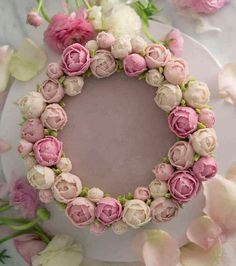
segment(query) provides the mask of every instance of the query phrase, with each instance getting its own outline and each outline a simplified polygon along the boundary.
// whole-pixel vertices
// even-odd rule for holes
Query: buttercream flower
[[[17,101],[17,103],[23,117],[28,119],[29,118],[38,118],[46,107],[46,104],[42,95],[43,94],[36,92],[33,91],[29,92],[24,96]]]
[[[82,191],[82,185],[81,181],[79,177],[74,175],[70,173],[62,173],[58,176],[57,176],[55,181],[52,187],[52,189],[55,199],[60,202],[68,203],[72,201],[77,197],[79,196],[79,195]]]
[[[48,74],[49,78],[54,79],[58,79],[64,75],[64,74],[61,68],[60,64],[56,63],[50,63],[47,67],[47,76]]]
[[[27,14],[26,23],[32,25],[30,26],[39,27],[42,23],[43,21],[39,14],[35,11],[33,10],[31,11]]]
[[[147,46],[145,50],[145,59],[148,67],[152,69],[152,68],[156,68],[160,67],[165,66],[170,59],[171,59],[171,55],[170,50],[166,49],[165,46],[164,46],[160,44],[152,44],[148,46]]]
[[[203,110],[202,108],[198,117],[199,122],[200,122],[206,126],[208,128],[212,128],[214,126],[215,122],[215,115],[213,111],[209,109],[205,108],[203,108]]]
[[[78,197],[68,204],[68,205],[66,209],[66,214],[74,226],[79,227],[86,226],[92,224],[95,219],[95,205],[87,199],[82,197]]]
[[[147,43],[143,38],[139,36],[136,36],[131,39],[132,52],[135,53],[144,53],[146,46],[147,48]]]
[[[76,43],[69,46],[63,51],[61,59],[61,65],[64,72],[69,76],[73,76],[80,75],[86,72],[89,67],[90,63],[90,57],[89,52],[85,47],[78,43]]]
[[[32,150],[33,149],[33,145],[32,143],[27,141],[23,139],[21,139],[19,145],[17,149],[18,151],[21,155],[23,157],[27,156]]]
[[[21,137],[26,140],[30,142],[34,143],[39,140],[43,138],[44,136],[44,128],[40,120],[41,119],[35,118],[30,118],[32,119],[28,119],[22,126],[21,131]]]
[[[86,44],[85,46],[87,50],[89,50],[90,53],[93,53],[97,51],[99,47],[98,46],[97,42],[94,40],[89,40]]]
[[[151,86],[155,87],[159,87],[161,85],[164,80],[164,76],[156,69],[152,69],[150,70],[146,73],[145,78],[146,82]]]
[[[216,148],[217,144],[217,139],[215,131],[213,128],[203,128],[205,129],[200,129],[195,132],[192,136],[191,139],[191,143],[196,153],[197,153],[202,156],[209,156],[213,154]]]
[[[58,163],[57,162],[57,167],[61,170],[59,171],[66,172],[70,172],[72,169],[72,163],[70,159],[66,157],[62,157]]]
[[[36,160],[35,160],[34,156],[31,156],[29,155],[23,158],[23,160],[24,166],[27,171],[29,171],[33,166],[37,164]]]
[[[142,200],[134,199],[135,200],[131,200],[127,201],[124,207],[123,214],[122,213],[123,221],[125,223],[135,229],[137,229],[142,226],[143,226],[148,223],[151,219],[150,215],[151,211],[150,212],[150,207],[143,202]]]
[[[210,14],[214,13],[220,9],[227,3],[230,1],[228,0],[200,0],[196,1],[194,0],[189,0],[188,6],[193,10],[196,12]]]
[[[128,225],[121,220],[119,221],[118,221],[113,224],[112,225],[112,231],[117,235],[122,235],[128,231],[129,229]]]
[[[91,201],[96,203],[100,201],[104,196],[104,192],[101,189],[93,187],[94,188],[89,189],[88,191],[87,198]]]
[[[206,83],[198,81],[193,81],[195,82],[190,82],[187,89],[184,93],[184,97],[187,102],[187,106],[188,105],[194,108],[204,108],[208,103],[210,99],[210,92],[208,87]]]
[[[181,138],[185,138],[189,136],[192,133],[197,130],[198,116],[194,109],[193,109],[189,107],[179,107],[181,106],[177,107],[169,114],[168,119],[169,129],[179,137]]]
[[[88,18],[90,21],[90,22],[96,30],[101,30],[103,28],[103,24],[102,7],[100,6],[95,5],[93,6],[89,9],[88,10]]]
[[[217,172],[217,164],[215,159],[211,157],[202,157],[194,164],[192,169],[197,178],[202,181],[205,181],[215,176]]]
[[[168,191],[168,187],[166,182],[165,181],[157,180],[156,179],[152,181],[149,185],[150,195],[151,193],[152,198],[156,199],[157,198],[165,196],[165,195]]]
[[[94,34],[93,26],[82,17],[78,15],[73,11],[69,17],[65,14],[57,14],[52,17],[50,23],[48,27],[44,33],[44,39],[47,44],[56,52],[60,53],[68,46],[74,43],[78,43],[85,44],[88,40],[92,38]]]
[[[145,59],[141,56],[141,55],[134,53],[125,57],[123,61],[124,69],[125,74],[131,77],[140,75],[142,73],[145,71],[146,71],[147,67]]]
[[[63,83],[65,91],[65,93],[69,96],[75,96],[81,93],[84,85],[84,81],[83,77],[77,76],[69,77],[67,76],[64,81]]]
[[[169,179],[172,174],[173,174],[174,170],[173,166],[170,164],[165,163],[161,163],[159,164],[153,169],[153,173],[154,173],[157,180],[166,181]]]
[[[195,153],[190,143],[185,141],[178,141],[171,147],[168,153],[168,157],[171,164],[178,169],[182,170],[185,169],[189,168],[193,165],[194,161],[194,157]]]
[[[40,189],[38,193],[39,197],[39,200],[43,203],[47,204],[53,201],[54,197],[53,196],[52,190],[50,189],[41,189],[41,191]]]
[[[104,197],[106,198],[102,198],[97,204],[97,206],[95,212],[96,217],[98,220],[99,221],[105,225],[110,225],[119,220],[120,220],[122,211],[122,207],[119,201],[113,198],[109,197]]]
[[[146,187],[137,187],[134,192],[134,199],[136,199],[144,201],[148,200],[150,197],[151,196],[150,193],[149,189]]]
[[[104,49],[110,49],[112,45],[115,40],[114,36],[111,33],[103,31],[101,32],[99,32],[96,38],[97,43],[99,47],[99,48]]]
[[[162,223],[168,221],[169,221],[175,217],[178,213],[179,208],[178,204],[171,200],[170,200],[163,197],[156,199],[152,202],[150,207],[151,209],[151,216],[153,221],[157,223]]]
[[[171,194],[174,199],[181,203],[184,203],[189,201],[194,197],[196,196],[199,190],[200,186],[200,182],[193,172],[186,170],[182,170],[184,171],[176,171],[171,177],[168,181],[168,184],[169,190]]]
[[[189,69],[188,64],[184,59],[178,58],[172,58],[166,65],[164,69],[164,75],[165,77],[170,83],[175,84],[181,84],[188,81],[189,79]]]
[[[176,29],[172,30],[167,34],[165,38],[165,42],[167,42],[168,46],[168,47],[174,55],[178,57],[182,55],[183,51],[184,41],[183,37],[180,31]]]
[[[39,165],[35,165],[28,171],[27,176],[27,178],[30,184],[34,187],[38,189],[49,189],[53,185],[55,178],[55,174],[51,168],[44,166]]]
[[[64,91],[62,86],[59,82],[58,80],[50,79],[49,79],[45,81],[40,85],[40,91],[46,103],[57,103],[61,101],[64,96]]]
[[[34,144],[33,149],[37,163],[43,166],[52,166],[57,164],[60,160],[62,152],[62,142],[61,142],[55,138],[50,136],[48,136],[38,141]]]
[[[156,95],[154,99],[155,103],[163,110],[167,112],[170,112],[171,110],[179,105],[182,99],[182,92],[179,86],[178,86],[171,84],[162,84],[158,89]]]
[[[111,47],[111,51],[114,57],[119,59],[123,59],[124,58],[132,52],[132,48],[131,43],[129,38],[124,36],[119,38],[114,41]]]
[[[47,128],[55,131],[62,130],[66,124],[68,120],[67,116],[63,108],[58,104],[51,104],[47,106],[41,116],[41,120],[43,125]]]
[[[97,220],[94,220],[94,221],[90,226],[89,228],[90,232],[91,233],[98,236],[103,234],[106,231],[107,227],[107,226],[101,223]]]
[[[99,50],[95,53],[97,54],[92,58],[90,66],[91,71],[95,77],[100,78],[105,78],[110,76],[114,73],[115,73],[117,69],[117,65],[115,60],[113,56],[110,51],[104,50]]]

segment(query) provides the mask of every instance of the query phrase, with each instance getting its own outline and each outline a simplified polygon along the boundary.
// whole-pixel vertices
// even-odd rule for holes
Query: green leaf
[[[5,249],[1,251],[0,254],[0,262],[3,264],[5,264],[5,260],[10,258],[10,256],[6,254],[7,250]]]

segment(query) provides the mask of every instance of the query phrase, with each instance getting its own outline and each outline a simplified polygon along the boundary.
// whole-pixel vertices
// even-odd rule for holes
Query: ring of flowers
[[[42,202],[47,203],[54,199],[64,205],[66,214],[73,224],[77,227],[90,226],[91,232],[100,233],[110,226],[116,234],[120,234],[126,232],[129,226],[137,229],[152,220],[157,223],[168,221],[177,215],[179,207],[197,195],[202,182],[214,176],[217,171],[216,161],[213,157],[217,142],[214,128],[215,118],[214,114],[208,105],[210,93],[206,84],[191,78],[187,62],[180,58],[174,57],[168,49],[161,43],[148,45],[142,37],[137,37],[130,39],[123,37],[116,39],[110,32],[99,32],[95,40],[91,40],[84,46],[77,43],[66,48],[62,55],[60,63],[52,63],[48,65],[47,73],[49,78],[37,87],[37,91],[30,92],[17,101],[24,120],[21,130],[21,138],[18,150],[24,159],[29,183],[39,191],[39,197]],[[127,76],[143,79],[151,86],[158,89],[154,100],[159,107],[168,114],[168,122],[170,130],[177,136],[178,140],[170,149],[166,158],[152,170],[156,178],[147,187],[139,187],[132,193],[114,198],[108,195],[98,188],[91,188],[83,187],[80,178],[70,173],[72,169],[71,161],[62,152],[62,142],[57,139],[57,130],[62,130],[67,122],[67,117],[64,109],[63,96],[74,96],[81,93],[84,83],[84,79],[92,75],[98,78],[106,78],[118,71],[124,71]]]

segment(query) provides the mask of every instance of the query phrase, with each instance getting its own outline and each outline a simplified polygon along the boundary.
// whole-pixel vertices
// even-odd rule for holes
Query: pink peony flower
[[[181,106],[177,107],[169,114],[168,119],[169,129],[179,137],[181,138],[185,138],[189,136],[192,133],[197,130],[198,116],[196,112],[192,108],[188,107],[179,107]]]
[[[122,209],[122,207],[119,201],[113,198],[109,197],[105,197],[98,202],[97,205],[95,212],[96,217],[102,224],[106,225],[110,225],[115,222],[121,219]]]
[[[54,79],[58,79],[64,75],[64,74],[61,68],[60,64],[56,63],[50,63],[47,68],[47,74],[50,78]]]
[[[197,178],[201,181],[205,181],[215,176],[217,172],[217,164],[214,158],[210,157],[202,157],[194,164],[192,169]]]
[[[33,149],[35,156],[35,158],[38,163],[39,164],[43,166],[52,166],[57,164],[60,160],[62,152],[62,142],[55,138],[50,136],[49,136],[38,141],[34,144]]]
[[[25,157],[26,156],[32,151],[33,145],[31,142],[25,141],[27,140],[22,139],[19,144],[17,150],[22,157]]]
[[[54,197],[53,198],[53,194],[51,190],[52,189],[41,189],[41,191],[40,189],[38,193],[39,197],[39,200],[43,203],[47,204],[53,201]]]
[[[212,128],[214,126],[215,122],[215,115],[213,111],[209,109],[205,108],[201,109],[198,119],[200,120],[198,121],[202,123],[208,128]]]
[[[37,237],[37,236],[29,234],[25,234],[14,239],[14,244],[17,251],[22,257],[28,265],[32,265],[32,263],[31,258],[36,255],[40,252],[46,248],[47,244],[46,244]]]
[[[111,33],[102,31],[103,32],[99,32],[96,38],[97,43],[99,47],[99,48],[104,49],[110,49],[112,45],[115,40],[114,36]]]
[[[151,196],[150,193],[149,189],[146,187],[137,187],[134,192],[134,199],[138,199],[144,201],[148,200],[150,197]]]
[[[66,48],[63,52],[61,59],[61,65],[64,72],[69,76],[75,76],[80,75],[86,72],[90,65],[90,55],[88,50],[83,46],[81,44],[75,43]]]
[[[40,204],[37,192],[27,181],[26,178],[23,177],[18,179],[13,182],[10,188],[10,201],[11,205],[12,205],[19,209],[24,216],[28,218],[34,218],[36,213],[36,209],[38,208]]]
[[[161,163],[159,164],[153,169],[153,173],[155,174],[156,179],[163,181],[167,181],[170,178],[174,171],[174,169],[171,164]]]
[[[35,11],[31,10],[33,11],[30,11],[27,15],[26,23],[31,25],[35,27],[39,27],[42,23],[43,21],[39,14]]]
[[[134,77],[132,76],[137,76],[144,72],[146,69],[147,71],[147,65],[145,60],[141,55],[134,53],[135,54],[131,54],[127,56],[126,56],[123,62],[124,66],[124,70],[127,76]]]
[[[170,50],[166,49],[166,47],[160,44],[152,44],[148,46],[147,46],[145,50],[145,58],[148,68],[156,68],[160,67],[165,66],[170,59],[171,59],[171,55]]]
[[[62,86],[59,82],[58,80],[52,79],[47,79],[49,80],[45,80],[40,86],[40,91],[46,103],[57,103],[61,101],[64,96],[64,90]]]
[[[189,7],[194,11],[200,13],[211,14],[216,12],[223,7],[224,7],[225,4],[229,2],[229,0],[197,0],[199,1],[193,0],[188,0],[188,7]]]
[[[176,29],[172,30],[166,35],[164,42],[165,41],[166,41],[168,45],[168,47],[174,55],[178,57],[182,55],[183,51],[184,40],[180,31]]]
[[[23,125],[21,129],[21,137],[26,140],[30,142],[34,143],[39,140],[43,138],[44,136],[44,128],[41,122],[38,118],[30,118],[32,119],[28,119]]]
[[[94,36],[94,29],[91,23],[90,23],[82,16],[73,12],[69,17],[65,14],[57,14],[53,16],[50,23],[48,27],[44,33],[44,39],[47,44],[56,52],[60,53],[67,47],[74,43],[79,43],[84,44]]]

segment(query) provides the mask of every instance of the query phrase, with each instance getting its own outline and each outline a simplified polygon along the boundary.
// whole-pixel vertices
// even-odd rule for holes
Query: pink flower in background
[[[229,2],[229,0],[193,0],[191,0],[187,1],[189,2],[188,4],[191,9],[199,13],[203,13],[210,14],[214,13],[223,7],[224,7],[225,4]]]
[[[197,178],[201,181],[205,181],[215,176],[217,172],[217,165],[216,160],[212,157],[202,157],[194,164],[192,169]]]
[[[68,46],[74,43],[79,43],[84,44],[94,36],[94,29],[91,23],[88,22],[81,14],[73,12],[69,17],[65,14],[57,14],[53,16],[50,23],[48,27],[44,33],[44,39],[47,44],[56,52],[60,53]]]
[[[172,30],[171,30],[166,36],[164,40],[167,43],[168,47],[175,56],[179,57],[181,56],[183,52],[184,40],[180,31],[176,29]]]
[[[42,24],[43,20],[42,19],[38,13],[36,11],[32,10],[33,11],[30,11],[27,15],[26,23],[32,25],[30,26],[38,27]]]
[[[14,206],[19,209],[24,216],[28,218],[34,218],[35,216],[36,210],[39,206],[40,204],[37,191],[27,182],[26,178],[23,177],[16,180],[14,180],[10,188],[10,204]]]

